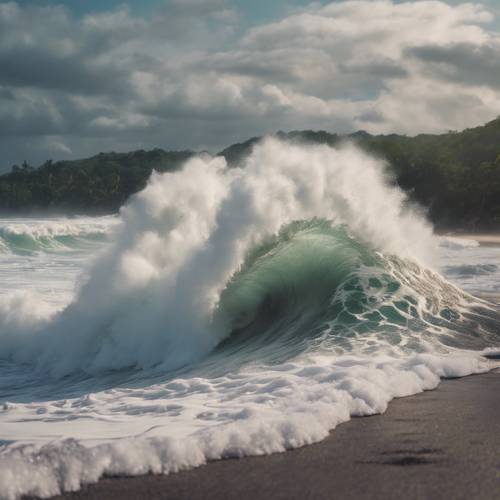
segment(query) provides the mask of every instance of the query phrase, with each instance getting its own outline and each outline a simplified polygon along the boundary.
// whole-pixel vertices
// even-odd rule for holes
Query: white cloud
[[[14,2],[0,4],[0,145],[5,150],[4,161],[18,160],[20,143],[27,145],[26,156],[41,160],[41,149],[19,139],[9,150],[8,137],[32,138],[32,144],[44,144],[44,155],[53,143],[53,154],[73,152],[77,156],[107,149],[162,146],[175,148],[196,147],[216,148],[246,137],[277,129],[322,128],[340,132],[363,128],[373,132],[419,133],[458,129],[483,122],[500,114],[500,87],[496,76],[500,67],[500,37],[490,25],[494,17],[481,3],[452,5],[442,1],[411,1],[398,4],[388,0],[334,2],[328,5],[313,4],[275,22],[242,31],[239,14],[225,0],[171,0],[151,18],[134,17],[127,7],[75,19],[62,7],[22,7]],[[43,137],[58,137],[53,142]]]

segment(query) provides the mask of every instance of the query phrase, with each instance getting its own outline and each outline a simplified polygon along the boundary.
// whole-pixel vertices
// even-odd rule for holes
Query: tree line
[[[161,149],[149,151],[142,150],[126,153],[101,153],[93,157],[79,160],[54,162],[50,159],[36,169],[25,162],[20,166],[14,165],[9,173],[0,176],[0,211],[19,213],[49,211],[58,213],[103,214],[117,212],[132,194],[144,188],[153,170],[161,172],[172,171],[178,168],[195,153],[188,151],[168,152]]]
[[[424,134],[413,137],[401,135],[372,135],[362,131],[347,135],[332,134],[322,131],[299,131],[274,134],[281,139],[336,146],[345,141],[354,142],[366,151],[385,160],[395,183],[408,193],[410,200],[423,206],[432,222],[440,228],[462,228],[472,230],[489,230],[500,229],[500,118],[479,127],[437,135]],[[167,151],[155,149],[151,151],[140,150],[128,153],[101,153],[90,158],[70,161],[47,161],[36,169],[25,162],[20,166],[14,165],[9,173],[0,176],[0,211],[12,213],[48,211],[70,213],[114,213],[133,194],[144,187],[152,171],[166,172],[179,169],[186,160],[197,153],[190,151]],[[240,164],[259,138],[253,138],[243,143],[235,144],[220,152],[232,166]]]

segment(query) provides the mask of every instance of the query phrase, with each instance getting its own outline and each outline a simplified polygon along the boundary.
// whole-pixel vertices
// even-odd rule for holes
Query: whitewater
[[[484,246],[470,239],[436,236],[424,216],[392,182],[385,164],[350,145],[335,148],[282,142],[270,137],[258,144],[238,168],[229,168],[224,158],[205,155],[190,159],[178,173],[153,174],[145,190],[135,195],[116,217],[0,218],[0,498],[12,500],[26,494],[46,498],[64,491],[73,491],[106,475],[167,474],[223,458],[274,453],[320,441],[339,424],[355,416],[383,413],[392,399],[435,388],[443,377],[457,377],[488,371],[498,364],[500,315],[493,296],[500,291],[500,247]]]

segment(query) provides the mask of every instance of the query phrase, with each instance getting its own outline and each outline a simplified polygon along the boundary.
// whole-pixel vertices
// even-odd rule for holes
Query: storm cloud
[[[307,128],[346,132],[362,129],[375,133],[405,133],[436,132],[476,125],[500,114],[500,37],[494,28],[495,16],[485,5],[431,1],[395,2],[387,0],[366,1],[354,0],[297,8],[273,22],[250,26],[236,7],[226,0],[172,0],[148,15],[135,14],[125,6],[77,17],[61,5],[41,6],[0,2],[0,169],[25,159],[31,162],[89,155],[102,150],[126,150],[151,147],[207,149],[214,151],[235,141],[271,131]]]

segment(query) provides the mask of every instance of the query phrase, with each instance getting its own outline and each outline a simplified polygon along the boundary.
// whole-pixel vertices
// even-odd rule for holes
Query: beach
[[[283,453],[260,457],[215,461],[199,468],[164,476],[145,476],[130,478],[104,478],[96,484],[86,486],[76,493],[53,497],[60,500],[95,499],[173,499],[177,500],[224,499],[254,500],[258,498],[291,499],[450,499],[500,499],[500,372],[496,370],[485,374],[443,381],[436,390],[392,401],[384,415],[356,418],[339,426],[322,442]]]

